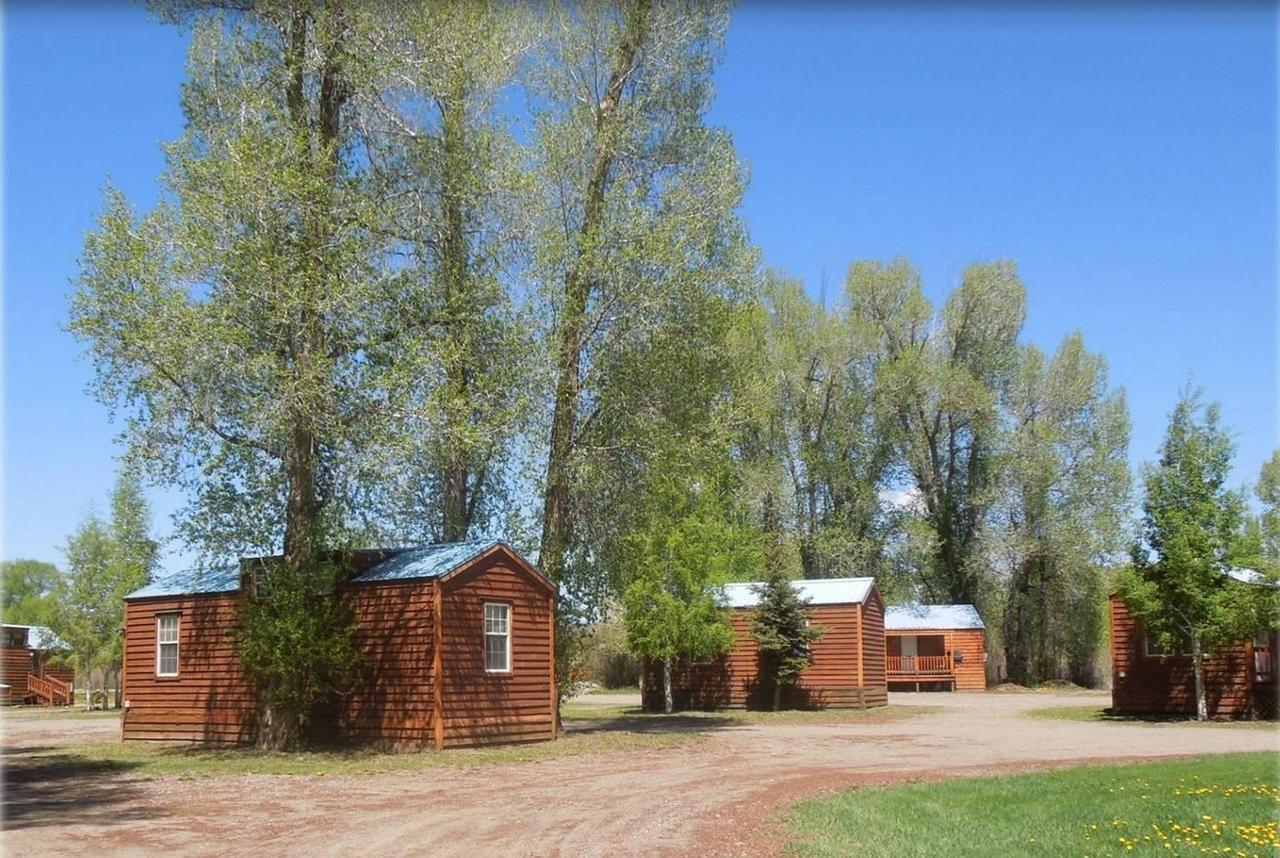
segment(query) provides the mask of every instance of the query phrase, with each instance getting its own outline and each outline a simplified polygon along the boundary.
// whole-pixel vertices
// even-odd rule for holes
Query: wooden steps
[[[51,676],[42,677],[35,674],[28,674],[27,683],[27,696],[39,704],[48,706],[71,705],[73,701],[73,694],[70,685]]]

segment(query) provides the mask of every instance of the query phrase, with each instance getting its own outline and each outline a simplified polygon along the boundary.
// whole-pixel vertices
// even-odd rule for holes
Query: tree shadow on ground
[[[638,707],[607,717],[593,717],[577,719],[570,716],[565,717],[563,725],[566,734],[581,735],[606,732],[625,732],[649,734],[709,732],[743,726],[742,720],[715,714],[683,713],[669,715],[646,713]]]
[[[51,746],[29,746],[3,750],[3,774],[0,778],[3,796],[0,806],[4,830],[75,824],[108,825],[154,816],[155,812],[138,802],[141,790],[137,782],[125,776],[137,766],[133,763],[95,760]]]
[[[1266,726],[1268,724],[1274,726],[1276,721],[1267,719],[1229,718],[1212,717],[1206,721],[1198,721],[1194,715],[1182,713],[1118,713],[1109,708],[1104,708],[1099,710],[1092,720],[1105,723],[1131,723],[1198,724],[1232,724]]]

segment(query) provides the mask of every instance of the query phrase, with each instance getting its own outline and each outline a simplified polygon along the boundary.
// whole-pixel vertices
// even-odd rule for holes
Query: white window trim
[[[1144,638],[1143,653],[1146,658],[1166,658],[1180,656],[1183,654],[1178,646],[1166,651],[1153,651],[1153,646],[1157,645],[1155,640],[1144,632]]]
[[[508,674],[512,672],[512,607],[510,603],[498,601],[485,601],[482,607],[482,627],[484,643],[482,655],[485,660],[485,672],[491,674]],[[500,607],[505,610],[506,624],[505,640],[506,644],[506,667],[502,669],[496,669],[488,667],[488,638],[497,634],[489,632],[487,628],[487,615],[489,606]]]
[[[157,677],[178,677],[180,668],[180,654],[181,612],[164,612],[156,614],[156,630],[155,634],[156,648],[156,659],[155,668]],[[164,642],[165,645],[173,644],[175,656],[174,660],[175,668],[173,672],[163,672],[162,667],[162,643],[160,639],[161,627],[161,620],[166,617],[173,617],[175,621],[175,640],[171,642]]]

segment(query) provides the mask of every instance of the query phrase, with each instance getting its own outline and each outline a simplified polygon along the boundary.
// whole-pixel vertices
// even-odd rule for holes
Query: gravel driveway
[[[113,775],[68,798],[59,824],[15,825],[2,833],[7,854],[82,855],[87,843],[107,854],[222,854],[337,856],[352,854],[511,855],[772,855],[778,850],[777,812],[800,798],[845,787],[1038,768],[1086,760],[1131,759],[1238,751],[1277,750],[1280,731],[1254,725],[1201,725],[1186,723],[1098,723],[1031,719],[1024,713],[1044,706],[1106,704],[1105,694],[891,694],[893,706],[928,706],[930,710],[881,723],[732,723],[716,728],[705,742],[673,751],[625,752],[523,763],[352,776],[226,776],[190,778]],[[58,742],[46,724],[5,722],[5,750]],[[108,737],[114,723],[89,720],[84,730]]]

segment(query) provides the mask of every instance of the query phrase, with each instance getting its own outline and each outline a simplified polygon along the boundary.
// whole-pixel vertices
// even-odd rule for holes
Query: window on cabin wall
[[[510,621],[510,605],[503,603],[484,603],[484,638],[485,668],[487,672],[510,672],[511,654]]]
[[[176,612],[167,614],[158,614],[156,618],[157,622],[157,653],[156,672],[158,676],[177,676],[179,671],[179,616]]]
[[[1183,635],[1174,647],[1170,648],[1162,646],[1154,637],[1144,632],[1144,654],[1149,657],[1165,657],[1189,654],[1191,650],[1189,637]]]

